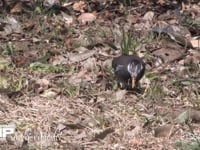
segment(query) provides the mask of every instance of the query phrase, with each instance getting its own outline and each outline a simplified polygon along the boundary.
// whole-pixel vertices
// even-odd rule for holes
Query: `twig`
[[[173,84],[186,81],[197,83],[198,83],[199,85],[200,81],[193,79],[180,79],[178,80],[173,82],[172,84]]]

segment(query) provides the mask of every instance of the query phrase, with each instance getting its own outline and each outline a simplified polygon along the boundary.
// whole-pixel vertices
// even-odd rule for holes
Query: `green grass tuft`
[[[29,68],[32,72],[33,71],[44,73],[52,73],[65,72],[65,68],[61,66],[55,66],[47,64],[45,64],[38,62],[34,62],[36,63],[32,63]]]
[[[126,33],[123,27],[122,30],[122,38],[120,43],[121,53],[124,54],[130,54],[130,53],[134,54],[136,53],[136,49],[139,45],[139,42],[135,39],[133,37],[131,33],[130,32]]]
[[[64,95],[71,97],[77,96],[79,93],[79,88],[78,87],[73,85],[66,81],[64,83],[65,88],[63,92]]]

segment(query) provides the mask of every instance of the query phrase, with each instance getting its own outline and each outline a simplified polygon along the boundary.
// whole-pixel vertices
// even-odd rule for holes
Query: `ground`
[[[148,0],[142,1],[105,0],[79,1],[23,0],[14,2],[6,0],[5,3],[0,4],[1,9],[0,20],[0,124],[14,127],[14,133],[3,139],[1,134],[0,149],[18,149],[22,150],[35,149],[59,149],[156,149],[179,149],[183,150],[194,149],[200,149],[199,139],[200,139],[200,44],[199,38],[200,32],[200,2],[196,1],[169,1],[165,0],[153,1]],[[143,59],[146,65],[146,71],[137,88],[129,91],[121,89],[117,83],[111,64],[113,58],[123,53],[137,55]]]

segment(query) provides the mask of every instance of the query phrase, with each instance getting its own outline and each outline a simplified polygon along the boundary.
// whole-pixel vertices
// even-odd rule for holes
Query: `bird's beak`
[[[131,85],[133,89],[135,86],[135,82],[136,82],[135,78],[132,77],[132,85]]]

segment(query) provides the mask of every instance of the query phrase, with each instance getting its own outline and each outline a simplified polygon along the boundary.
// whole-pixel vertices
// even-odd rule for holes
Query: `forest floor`
[[[160,1],[140,0],[133,1],[125,0],[98,0],[84,1],[35,0],[26,0],[16,1],[6,0],[6,4],[0,3],[1,10],[0,17],[0,122],[1,126],[0,149],[41,150],[50,149],[54,150],[105,149],[138,149],[165,150],[174,149],[189,150],[200,149],[200,37],[200,2],[194,0],[189,2],[180,3],[175,1],[159,0]],[[134,54],[143,59],[146,65],[146,71],[144,76],[141,80],[139,89],[130,91],[120,89],[114,76],[111,64],[113,58],[123,53]],[[14,132],[4,138],[5,134],[14,128]],[[4,132],[10,126],[9,130]]]

